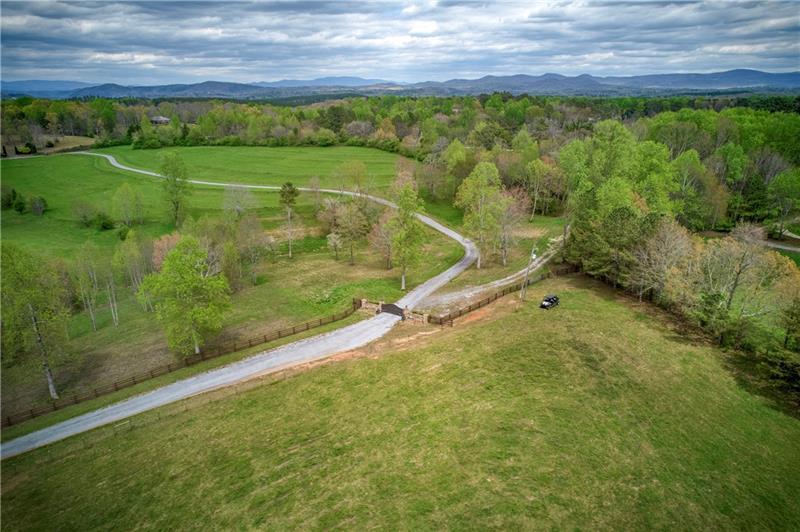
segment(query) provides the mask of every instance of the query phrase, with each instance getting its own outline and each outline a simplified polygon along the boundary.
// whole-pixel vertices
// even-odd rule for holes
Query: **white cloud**
[[[4,2],[1,24],[3,79],[64,77],[130,83],[163,83],[221,79],[235,81],[314,77],[321,74],[356,75],[408,81],[500,74],[558,72],[566,74],[634,74],[670,71],[709,71],[743,67],[777,71],[800,69],[800,16],[793,2],[719,2],[644,3],[564,1],[536,2],[414,1],[410,2],[352,3],[345,0],[333,2],[267,3],[164,3]]]

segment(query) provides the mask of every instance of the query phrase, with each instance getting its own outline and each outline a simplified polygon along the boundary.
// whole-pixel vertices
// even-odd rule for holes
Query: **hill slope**
[[[264,386],[128,431],[82,450],[82,436],[3,462],[2,519],[20,529],[51,528],[290,528],[527,529],[531,528],[686,529],[797,529],[800,525],[795,503],[800,497],[800,421],[775,410],[739,386],[717,350],[684,338],[648,309],[617,298],[612,290],[582,278],[566,278],[535,285],[530,292],[533,300],[547,292],[559,292],[563,305],[551,312],[539,311],[533,302],[521,308],[511,296],[490,307],[490,318],[474,314],[451,329],[402,327],[391,342],[373,347],[361,358],[327,365],[270,386]],[[410,340],[423,331],[426,339]]]

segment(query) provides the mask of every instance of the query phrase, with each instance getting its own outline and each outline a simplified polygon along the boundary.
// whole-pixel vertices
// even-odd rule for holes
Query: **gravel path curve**
[[[241,381],[250,377],[325,358],[337,353],[358,348],[383,336],[401,319],[397,316],[383,313],[349,326],[295,342],[252,356],[240,361],[193,376],[70,419],[6,442],[0,446],[0,457],[4,459],[100,426],[108,424],[201,393]],[[465,251],[463,258],[447,270],[411,290],[396,303],[399,307],[413,309],[423,300],[469,267],[478,258],[478,250],[472,241],[427,216],[417,215],[423,223],[460,243]],[[103,157],[113,166],[120,169],[159,178],[161,174],[120,164],[112,155],[87,152],[73,152],[72,154]],[[277,186],[187,180],[196,185],[223,187],[239,187],[253,189],[278,190]],[[395,204],[385,199],[365,194],[371,200],[393,208]],[[322,189],[326,193],[358,196],[356,192]],[[306,187],[299,190],[310,191]]]

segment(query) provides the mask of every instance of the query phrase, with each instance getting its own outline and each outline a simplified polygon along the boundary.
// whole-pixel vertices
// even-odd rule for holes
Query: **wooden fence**
[[[237,340],[203,349],[200,353],[186,357],[181,360],[137,374],[125,379],[102,385],[86,390],[77,391],[64,395],[58,399],[28,407],[12,414],[2,416],[2,427],[6,427],[76,404],[141,383],[148,380],[198,363],[243,349],[270,342],[319,327],[345,318],[353,314],[361,305],[361,299],[353,299],[350,308],[333,315],[309,321],[302,324],[277,330],[270,333],[243,340]]]
[[[428,318],[429,323],[452,326],[455,319],[485,306],[508,294],[521,290],[524,281],[510,285],[498,291],[479,301],[462,308],[453,311],[447,314],[436,316],[431,314]],[[560,275],[578,271],[576,266],[569,264],[565,264],[555,267],[551,267],[548,271],[537,273],[528,278],[527,284],[530,285],[555,275]]]

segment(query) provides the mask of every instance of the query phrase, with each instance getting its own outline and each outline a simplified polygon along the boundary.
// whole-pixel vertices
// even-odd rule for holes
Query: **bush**
[[[115,224],[112,218],[106,213],[102,211],[97,211],[94,217],[94,224],[98,229],[102,231],[109,230],[113,229]]]
[[[78,200],[73,205],[72,209],[75,216],[83,227],[90,227],[94,221],[96,213],[96,209],[92,205],[87,202],[82,200]]]
[[[20,214],[23,214],[27,208],[27,204],[23,195],[17,192],[13,205],[13,209]]]
[[[117,234],[120,240],[122,241],[126,240],[127,237],[130,230],[131,229],[127,226],[124,225],[118,229]]]
[[[55,145],[52,140],[48,140],[45,145],[46,147],[51,148],[55,146]]]
[[[13,207],[17,197],[17,193],[15,189],[11,188],[3,187],[0,196],[0,205],[4,211]]]
[[[769,353],[763,358],[762,362],[763,366],[767,369],[776,387],[790,394],[795,401],[800,405],[800,355],[791,352],[787,350],[779,349]]]
[[[47,209],[48,206],[46,201],[43,197],[39,196],[33,196],[29,201],[29,206],[32,213],[37,216],[42,216]]]

